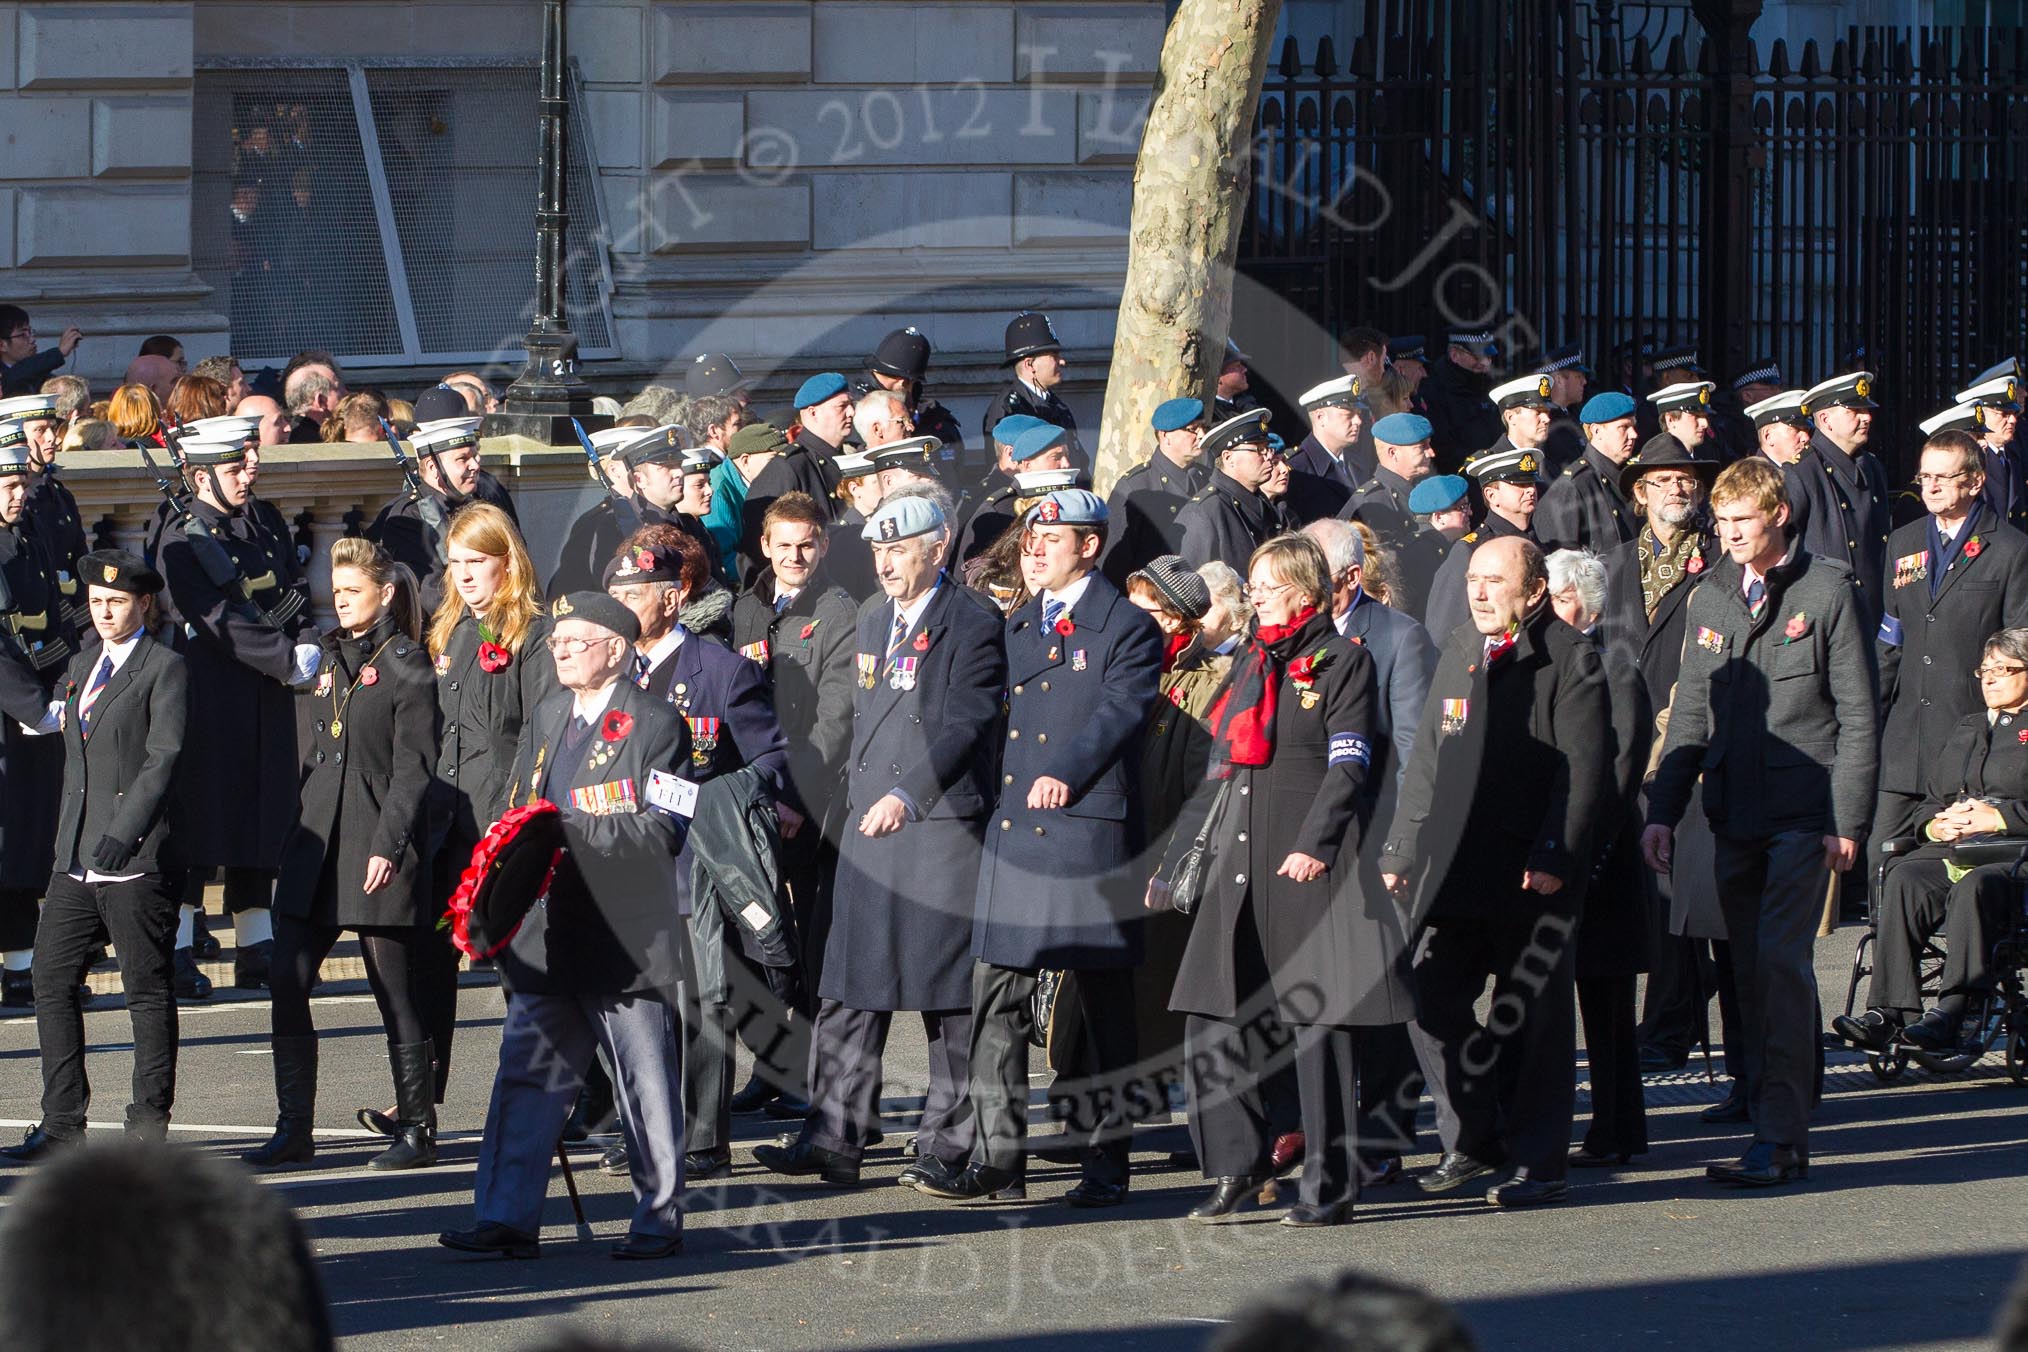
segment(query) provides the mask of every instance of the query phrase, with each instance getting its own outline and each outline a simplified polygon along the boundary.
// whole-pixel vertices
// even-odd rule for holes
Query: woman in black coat
[[[1404,937],[1394,904],[1375,882],[1361,885],[1356,821],[1358,798],[1371,757],[1375,671],[1367,651],[1338,635],[1330,614],[1331,576],[1321,549],[1306,536],[1284,536],[1260,546],[1249,567],[1257,626],[1211,710],[1212,775],[1179,822],[1161,878],[1150,888],[1150,903],[1159,905],[1221,779],[1227,795],[1213,828],[1214,853],[1170,1006],[1189,1015],[1191,1128],[1212,1193],[1190,1216],[1209,1224],[1232,1218],[1250,1199],[1269,1200],[1271,1130],[1262,1106],[1260,1084],[1292,1047],[1307,1145],[1299,1202],[1282,1219],[1293,1226],[1333,1225],[1348,1220],[1359,1189],[1354,1028],[1405,1022],[1411,1014],[1403,970]]]
[[[431,1048],[411,990],[412,963],[434,917],[429,872],[431,767],[437,752],[435,687],[420,629],[415,579],[380,546],[356,537],[338,540],[332,548],[332,586],[339,627],[323,639],[323,660],[312,695],[311,734],[303,758],[298,821],[284,846],[275,900],[276,935],[272,967],[272,1033],[279,1116],[274,1138],[245,1158],[259,1165],[308,1162],[315,1154],[312,1132],[318,1044],[308,999],[320,965],[346,929],[357,932],[370,984],[387,1029],[397,1104],[398,1138],[369,1165],[383,1169],[419,1167],[434,1163]]]
[[[1834,1018],[1834,1031],[1857,1047],[1877,1053],[1898,1042],[1928,1053],[1947,1053],[1960,1047],[1964,1021],[1976,997],[1990,996],[1998,980],[1992,962],[1994,943],[2008,934],[2010,912],[2020,904],[2011,861],[1961,869],[1950,862],[1951,843],[1997,837],[2028,840],[2028,628],[2002,628],[1986,640],[1977,673],[1985,709],[1962,718],[1931,762],[1927,795],[1915,817],[1915,832],[1925,844],[1899,858],[1886,873],[1876,917],[1874,962],[1865,1014]],[[1925,945],[1940,934],[1946,950],[1935,1007],[1923,1014],[1921,956]]]
[[[531,558],[513,520],[497,507],[479,502],[461,509],[449,523],[443,599],[429,623],[426,646],[434,668],[441,734],[432,755],[435,771],[429,914],[441,915],[484,832],[505,812],[517,742],[526,716],[557,688],[554,664],[543,647],[549,629]],[[432,1102],[443,1103],[457,1016],[459,956],[446,931],[425,930],[413,963],[413,991],[434,1058]],[[356,1114],[362,1125],[383,1135],[395,1135],[396,1111],[363,1108]]]
[[[1549,600],[1560,620],[1597,641],[1607,678],[1614,743],[1612,796],[1596,821],[1597,846],[1577,932],[1576,988],[1591,1082],[1591,1123],[1582,1144],[1568,1156],[1573,1168],[1610,1167],[1647,1152],[1648,1140],[1636,1023],[1636,978],[1651,967],[1651,935],[1656,927],[1653,873],[1643,865],[1638,844],[1643,822],[1635,804],[1653,738],[1654,714],[1628,635],[1609,633],[1600,621],[1608,599],[1608,572],[1599,557],[1576,550],[1560,550],[1548,557]]]

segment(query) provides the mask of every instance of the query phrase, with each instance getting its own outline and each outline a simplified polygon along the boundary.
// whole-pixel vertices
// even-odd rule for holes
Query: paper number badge
[[[651,770],[648,778],[646,795],[649,807],[662,812],[687,819],[693,816],[698,799],[699,789],[696,783],[659,770]]]

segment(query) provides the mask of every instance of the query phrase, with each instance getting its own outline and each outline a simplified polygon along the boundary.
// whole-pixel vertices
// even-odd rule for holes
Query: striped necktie
[[[887,656],[891,660],[902,645],[907,633],[908,627],[906,616],[898,604],[895,613],[894,625],[891,633]]]
[[[1047,631],[1053,631],[1066,608],[1063,602],[1054,597],[1045,597],[1042,609],[1042,626]]]
[[[95,706],[109,680],[113,670],[112,655],[107,653],[96,668],[92,679],[79,702],[78,711],[81,732],[88,736]]]
[[[1758,619],[1764,607],[1766,598],[1766,591],[1764,579],[1755,578],[1750,581],[1745,593],[1745,597],[1751,617]]]

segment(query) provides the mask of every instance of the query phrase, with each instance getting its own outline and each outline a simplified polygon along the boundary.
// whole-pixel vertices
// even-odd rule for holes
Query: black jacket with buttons
[[[1999,629],[2028,624],[2028,536],[1999,522],[1989,507],[1974,503],[1975,516],[1954,558],[1940,570],[1930,548],[1928,515],[1894,531],[1888,543],[1884,616],[1877,637],[1883,714],[1880,785],[1883,790],[1910,795],[1922,793],[1933,757],[1964,715],[1984,707],[1974,670],[1987,639]]]
[[[1177,551],[1193,569],[1215,560],[1224,561],[1244,578],[1254,549],[1279,531],[1279,523],[1265,496],[1249,491],[1221,471],[1214,471],[1205,488],[1178,512],[1177,523],[1181,537]]]
[[[1546,553],[1560,548],[1583,549],[1602,555],[1633,538],[1639,524],[1633,504],[1621,493],[1618,479],[1620,467],[1589,446],[1544,490],[1531,524]]]
[[[1881,615],[1892,493],[1881,465],[1869,451],[1849,457],[1819,431],[1797,461],[1783,468],[1791,510],[1789,533],[1811,555],[1843,564],[1858,582],[1866,607],[1864,615],[1872,623]]]
[[[1114,484],[1109,500],[1109,533],[1102,555],[1102,569],[1115,585],[1124,588],[1127,577],[1157,557],[1180,552],[1183,530],[1178,518],[1183,507],[1206,486],[1210,473],[1201,460],[1183,469],[1159,453],[1126,473]]]
[[[2028,715],[1997,714],[1990,720],[1981,700],[1981,708],[1963,717],[1936,750],[1927,785],[1927,795],[1913,823],[1918,834],[1946,807],[1965,798],[1987,799],[1998,809],[2005,823],[2003,835],[2028,837]]]
[[[438,815],[439,829],[448,832],[442,848],[452,854],[454,878],[490,825],[508,808],[507,795],[517,745],[526,718],[546,696],[558,689],[554,662],[544,646],[549,635],[549,620],[541,613],[532,618],[519,649],[500,670],[488,671],[479,656],[482,642],[478,621],[468,611],[453,630],[446,648],[435,660],[441,721],[440,744],[435,756],[436,791],[445,808]]]
[[[438,751],[436,686],[424,643],[401,633],[386,616],[363,636],[327,635],[323,642],[323,665],[311,694],[311,734],[303,755],[299,819],[284,848],[275,896],[277,911],[330,926],[413,926],[432,918],[429,823],[431,767]],[[370,894],[363,891],[369,860],[378,856],[393,862],[395,872],[388,885]]]
[[[88,736],[77,712],[102,657],[104,648],[97,641],[73,659],[63,686],[64,787],[54,866],[58,873],[82,873],[94,868],[93,855],[100,838],[110,836],[136,849],[119,873],[157,874],[174,865],[167,810],[186,729],[188,689],[183,659],[170,648],[145,634],[94,701]]]

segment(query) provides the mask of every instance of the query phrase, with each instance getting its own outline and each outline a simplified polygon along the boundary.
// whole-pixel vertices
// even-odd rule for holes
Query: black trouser
[[[680,1070],[686,1153],[725,1155],[730,1150],[734,1007],[724,1003],[702,1002],[689,997],[687,982],[681,1012],[682,1056]]]
[[[1416,1118],[1424,1087],[1424,1077],[1416,1059],[1406,1023],[1359,1027],[1355,1033],[1358,1074],[1358,1130],[1361,1156],[1372,1163],[1414,1152],[1416,1137]]]
[[[345,932],[345,927],[319,925],[281,912],[274,916],[274,944],[270,976],[272,1035],[278,1037],[315,1036],[309,998],[320,966]],[[428,1038],[412,994],[412,958],[427,933],[419,927],[350,927],[358,936],[368,979],[391,1045],[412,1045]]]
[[[1648,1148],[1644,1095],[1635,1027],[1636,975],[1579,976],[1576,984],[1591,1081],[1591,1123],[1582,1144],[1589,1153],[1605,1156],[1644,1154]]]
[[[1270,1153],[1277,1130],[1263,1091],[1278,1072],[1293,1065],[1305,1151],[1299,1199],[1307,1205],[1352,1204],[1359,1197],[1360,1143],[1356,1127],[1357,1080],[1355,1047],[1360,1029],[1280,1023],[1271,1005],[1264,1005],[1240,1021],[1188,1015],[1186,1034],[1191,1136],[1206,1178],[1265,1177],[1271,1170]]]
[[[1526,912],[1430,925],[1417,948],[1413,971],[1418,1016],[1410,1033],[1434,1099],[1443,1147],[1487,1163],[1513,1162],[1529,1180],[1554,1181],[1565,1178],[1575,1092],[1574,919],[1563,915]],[[1490,978],[1494,994],[1486,1023],[1480,1024],[1474,1006]]]
[[[1726,942],[1664,933],[1657,941],[1654,961],[1648,976],[1644,1018],[1636,1030],[1640,1045],[1686,1055],[1708,1038],[1710,998],[1716,993],[1722,1026],[1724,1071],[1737,1079],[1741,1070],[1738,1005]]]
[[[796,926],[798,963],[803,986],[812,994],[820,989],[825,946],[830,928],[830,893],[837,864],[837,849],[824,834],[822,823],[813,816],[795,836],[782,842],[781,853],[782,876]],[[814,1015],[814,1008],[802,1012]]]
[[[1079,971],[1075,983],[1093,1071],[1085,1084],[1058,1083],[1051,1090],[1054,1108],[1064,1119],[1064,1135],[1085,1140],[1084,1177],[1100,1183],[1124,1183],[1128,1177],[1132,1122],[1126,1108],[1125,1077],[1136,1055],[1137,1039],[1131,969]],[[973,1160],[1018,1176],[1024,1171],[1032,1001],[1037,975],[1034,970],[1005,968],[979,960],[974,965],[971,1094],[977,1121]]]
[[[823,999],[816,1018],[811,1076],[812,1111],[809,1138],[813,1144],[858,1161],[863,1153],[863,1143],[878,1127],[883,1055],[895,1012],[851,1009],[834,1000]],[[972,1107],[967,1095],[972,1014],[965,1009],[920,1013],[928,1045],[929,1083],[915,1138],[918,1155],[934,1155],[948,1165],[962,1165],[975,1144]]]
[[[1867,1001],[1869,1007],[1898,1013],[1908,1022],[1922,1010],[1920,960],[1924,944],[1941,932],[1944,936],[1945,960],[1939,979],[1939,997],[1966,996],[1992,985],[1992,946],[2008,929],[2010,911],[2019,904],[2012,864],[1978,865],[1954,884],[1949,881],[1942,859],[1910,858],[1896,864],[1887,874],[1877,924],[1872,976]]]
[[[411,960],[411,985],[414,1002],[432,1048],[435,1070],[434,1101],[439,1104],[444,1101],[456,1028],[461,955],[452,942],[448,931],[425,927]],[[438,851],[433,862],[433,894],[446,908],[472,855],[470,849],[448,844]]]
[[[133,1035],[134,1057],[128,1123],[167,1124],[173,1100],[178,1033],[173,993],[173,946],[178,917],[176,896],[156,874],[125,882],[85,883],[60,874],[51,878],[33,946],[36,1020],[43,1074],[42,1122],[53,1134],[74,1135],[84,1129],[90,1097],[79,986],[98,948],[109,937],[117,952]]]
[[[1809,1115],[1822,1062],[1813,951],[1828,881],[1822,831],[1798,830],[1759,839],[1717,837],[1716,878],[1728,934],[1728,947],[1741,1008],[1743,1072],[1739,1077],[1746,1091],[1757,1140],[1806,1147]]]

